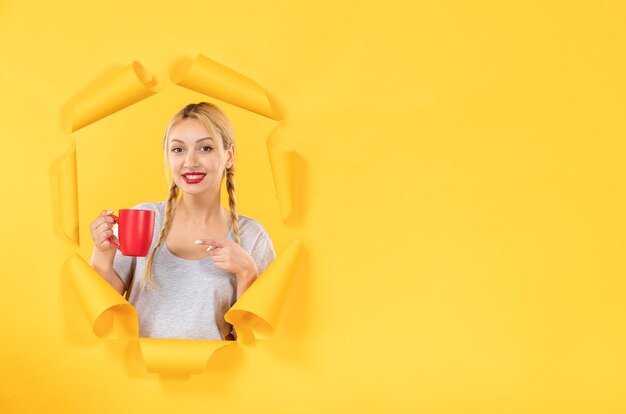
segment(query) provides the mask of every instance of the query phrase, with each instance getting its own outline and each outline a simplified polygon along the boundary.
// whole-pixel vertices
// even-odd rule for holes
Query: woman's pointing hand
[[[196,244],[208,246],[209,255],[212,256],[215,267],[228,272],[235,273],[237,277],[244,277],[249,278],[252,276],[258,276],[258,270],[255,262],[252,256],[238,244],[231,240],[219,239],[201,239],[195,241]]]

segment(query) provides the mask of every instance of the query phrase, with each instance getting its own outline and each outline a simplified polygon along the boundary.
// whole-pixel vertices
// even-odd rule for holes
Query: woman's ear
[[[227,151],[227,155],[226,168],[231,168],[234,162],[234,144],[230,146],[230,147]]]

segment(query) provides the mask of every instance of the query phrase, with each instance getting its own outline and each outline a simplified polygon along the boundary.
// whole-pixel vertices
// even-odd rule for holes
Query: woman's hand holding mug
[[[108,240],[111,236],[119,245],[119,241],[113,233],[112,228],[115,222],[114,218],[112,216],[113,210],[105,210],[94,220],[92,222],[90,226],[91,236],[94,242],[94,247],[97,252],[104,253],[114,253],[116,249],[115,245]]]
[[[118,249],[125,256],[145,257],[148,254],[153,238],[155,219],[155,212],[151,210],[139,209],[119,209],[119,218],[113,214],[111,210],[103,211],[98,218],[93,221],[91,225],[92,239],[94,240],[95,250],[101,253],[110,254]],[[114,224],[118,224],[119,228],[119,240],[113,233],[112,228]]]

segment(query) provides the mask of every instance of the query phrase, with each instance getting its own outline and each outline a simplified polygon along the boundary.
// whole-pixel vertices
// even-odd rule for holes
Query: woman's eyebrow
[[[196,141],[196,143],[203,141],[208,139],[209,140],[213,141],[214,140],[210,137],[204,137],[206,138],[202,138]],[[182,141],[177,139],[173,139],[170,141],[174,142],[175,141],[180,142],[184,144],[184,141]]]

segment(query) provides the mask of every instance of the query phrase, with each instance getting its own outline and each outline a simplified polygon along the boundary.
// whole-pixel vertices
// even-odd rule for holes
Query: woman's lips
[[[197,174],[189,174],[188,176],[192,177],[196,177],[200,176],[200,178],[198,178],[192,179],[187,177],[187,175],[184,175],[182,176],[184,181],[189,184],[194,184],[198,183],[202,181],[206,175],[204,173],[203,175]]]

